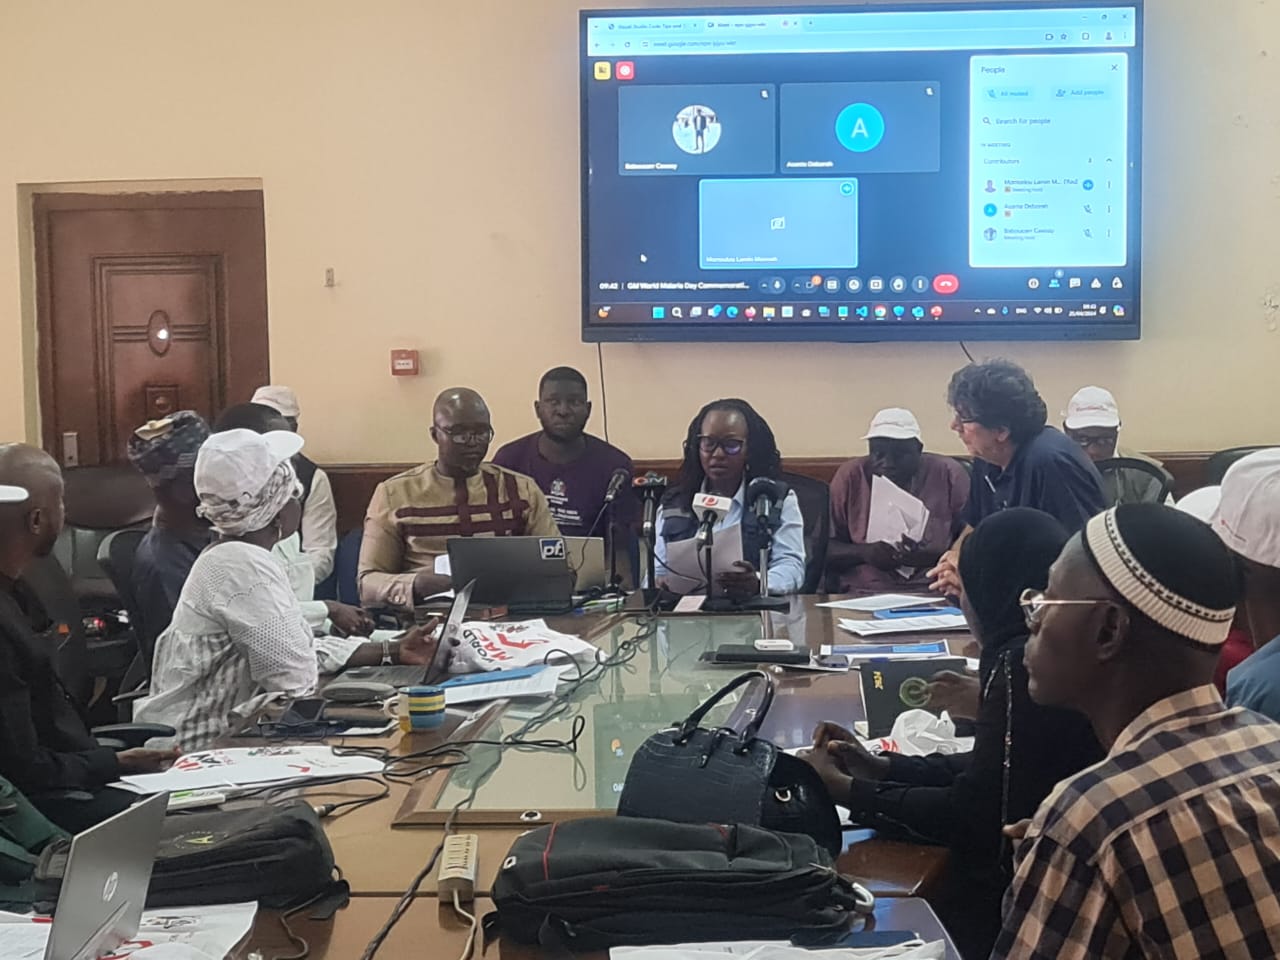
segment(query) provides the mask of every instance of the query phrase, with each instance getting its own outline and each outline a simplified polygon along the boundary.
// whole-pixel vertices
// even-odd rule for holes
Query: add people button
[[[959,288],[959,280],[957,276],[950,274],[942,274],[935,277],[933,281],[933,288],[935,292],[941,295],[951,295],[957,293]]]

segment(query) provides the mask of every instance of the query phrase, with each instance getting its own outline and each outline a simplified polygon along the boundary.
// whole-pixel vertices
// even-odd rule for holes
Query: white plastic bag
[[[462,625],[459,645],[452,652],[449,668],[450,674],[465,674],[546,664],[562,666],[562,674],[572,675],[579,669],[574,661],[583,661],[585,669],[594,663],[600,652],[596,647],[578,637],[552,630],[542,619],[503,623],[467,622]]]
[[[932,754],[956,754],[972,751],[974,743],[974,737],[956,737],[954,723],[945,711],[939,717],[925,710],[913,709],[904,712],[898,716],[888,737],[868,741],[867,746],[872,753],[895,752],[905,756],[924,756]]]

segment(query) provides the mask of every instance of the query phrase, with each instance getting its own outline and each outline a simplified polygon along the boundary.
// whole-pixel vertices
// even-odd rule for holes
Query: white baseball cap
[[[1211,523],[1218,508],[1221,499],[1222,487],[1214,485],[1201,488],[1187,494],[1174,505],[1176,509],[1189,514],[1206,523]]]
[[[0,504],[7,504],[24,503],[30,495],[24,487],[9,485],[0,485]]]
[[[862,439],[866,440],[877,438],[905,440],[906,439],[921,439],[921,429],[915,416],[908,410],[901,408],[886,408],[878,412],[872,419],[868,432]]]
[[[298,418],[300,414],[300,408],[296,394],[292,389],[286,386],[274,385],[267,385],[257,389],[251,398],[251,402],[271,407],[286,418]]]
[[[1271,448],[1252,453],[1233,464],[1224,476],[1221,488],[1221,500],[1212,520],[1213,529],[1232,551],[1261,565],[1280,568],[1280,448]]]
[[[1068,429],[1077,430],[1093,427],[1110,428],[1118,428],[1121,423],[1118,406],[1113,395],[1106,389],[1095,386],[1087,386],[1077,391],[1070,400],[1063,414],[1064,424]]]
[[[200,448],[195,465],[194,482],[198,494],[230,502],[242,502],[258,496],[281,463],[290,459],[302,449],[304,442],[302,437],[290,431],[273,431],[263,434],[245,429],[233,429],[211,435]]]

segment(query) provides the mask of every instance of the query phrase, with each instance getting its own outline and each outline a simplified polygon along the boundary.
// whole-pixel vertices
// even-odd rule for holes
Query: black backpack
[[[288,909],[331,894],[345,898],[345,884],[337,881],[334,857],[317,815],[309,804],[296,800],[277,805],[262,804],[237,810],[181,813],[166,818],[146,902],[147,907],[229,903],[257,900],[263,909]],[[56,903],[66,865],[70,840],[52,844],[43,851],[35,875],[38,901]]]
[[[837,873],[827,852],[808,836],[778,833],[752,826],[686,824],[632,817],[599,817],[548,825],[523,834],[513,845],[495,880],[492,896],[497,911],[485,918],[486,939],[501,934],[519,943],[566,947],[572,951],[605,949],[614,946],[717,940],[789,940],[811,946],[834,942],[847,931],[856,915],[869,913],[874,905],[869,893]]]

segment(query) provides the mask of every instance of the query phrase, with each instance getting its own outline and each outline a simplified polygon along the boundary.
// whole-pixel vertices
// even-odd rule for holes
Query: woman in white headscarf
[[[297,434],[236,429],[212,435],[201,448],[195,465],[195,484],[200,503],[198,510],[217,532],[219,538],[198,557],[183,588],[171,624],[157,640],[149,696],[138,703],[135,720],[173,725],[184,751],[205,749],[274,698],[306,696],[316,690],[320,671],[335,671],[349,664],[376,663],[388,655],[397,662],[429,665],[436,647],[426,628],[415,629],[391,645],[313,635],[283,568],[270,552],[275,543],[294,534],[300,521],[299,486],[291,460],[304,443]]]

